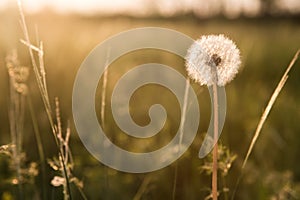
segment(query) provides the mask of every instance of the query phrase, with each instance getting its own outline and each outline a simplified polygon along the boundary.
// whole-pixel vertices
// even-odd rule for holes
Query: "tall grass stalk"
[[[42,195],[43,199],[47,199],[47,195],[46,186],[47,188],[46,181],[46,163],[43,146],[38,124],[35,112],[33,106],[30,94],[30,92],[28,92],[27,97],[27,101],[32,121],[35,138],[37,143],[38,151],[41,167],[41,171],[42,179],[41,177],[42,183]]]
[[[108,74],[108,67],[109,63],[108,63],[110,55],[110,48],[108,48],[106,60],[105,67],[107,67],[104,72],[103,79],[102,89],[101,94],[101,104],[100,117],[101,125],[104,130],[105,127],[105,115],[106,97],[107,88]],[[108,188],[109,190],[108,172],[107,166],[104,166],[105,191],[103,192],[107,192]]]
[[[48,163],[54,170],[59,172],[60,176],[54,176],[54,177],[51,182],[51,184],[55,187],[63,186],[63,188],[64,200],[66,200],[70,198],[68,192],[68,186],[65,177],[69,177],[70,183],[74,184],[78,190],[80,194],[82,199],[86,200],[87,199],[82,189],[84,184],[80,181],[72,173],[74,167],[74,163],[72,153],[69,144],[71,133],[70,125],[69,121],[65,132],[64,134],[63,131],[63,127],[61,117],[59,100],[56,96],[55,101],[55,117],[56,121],[55,127],[59,144],[59,149],[63,156],[58,157],[58,160],[55,158],[52,159],[54,160],[48,159]],[[66,172],[63,167],[63,166],[66,166]]]
[[[181,115],[181,119],[179,129],[180,133],[179,137],[178,152],[180,152],[182,143],[183,133],[186,116],[186,112],[188,99],[188,96],[190,84],[190,80],[188,77],[186,80],[184,96],[184,101]],[[178,176],[178,161],[176,161],[175,166],[174,177],[173,186],[172,195],[172,199],[175,200],[176,196],[176,192]]]
[[[244,169],[255,144],[261,132],[261,130],[272,108],[274,103],[283,87],[285,84],[288,78],[288,74],[291,69],[294,65],[299,56],[300,52],[300,49],[299,49],[294,56],[292,60],[288,66],[280,81],[277,86],[270,99],[261,117],[255,132],[245,158],[242,165],[242,169]]]
[[[69,151],[68,142],[69,144],[70,131],[69,127],[67,128],[65,140],[63,137],[62,128],[61,118],[60,115],[60,111],[59,102],[58,98],[55,98],[55,105],[56,123],[57,137],[58,139],[60,152],[62,152],[62,156],[59,156],[60,167],[61,166],[66,166],[68,165]],[[64,181],[63,184],[63,188],[64,200],[68,200],[69,198],[68,190],[67,181]],[[61,170],[61,174],[62,174],[64,178],[69,176],[70,173],[67,167],[67,170]]]
[[[134,197],[133,200],[138,200],[142,199],[142,197],[147,188],[151,181],[151,175],[146,175],[144,178],[142,183]]]
[[[107,86],[108,76],[108,68],[106,68],[105,72],[104,70],[103,81],[102,87],[101,100],[101,111],[100,116],[101,114],[101,119],[102,127],[104,126],[105,120],[105,113],[106,97]],[[108,62],[110,55],[110,49],[108,49],[107,56],[106,60],[105,67],[108,67]]]
[[[20,17],[20,21],[21,27],[23,31],[24,36],[24,40],[20,41],[25,44],[28,48],[34,72],[41,95],[47,115],[52,131],[58,151],[59,157],[62,161],[62,165],[65,177],[67,188],[67,195],[69,199],[72,199],[70,187],[69,178],[67,175],[67,172],[65,164],[63,152],[60,149],[56,131],[54,121],[52,117],[52,109],[50,103],[46,82],[46,76],[43,59],[43,46],[42,42],[39,43],[39,47],[37,47],[31,44],[29,36],[28,29],[26,23],[21,0],[17,0],[18,4],[19,11]],[[34,52],[37,52],[39,60],[39,68],[37,62],[34,56]]]
[[[27,79],[28,75],[27,71],[25,67],[21,67],[18,61],[16,51],[9,55],[6,60],[7,68],[9,76],[10,97],[9,114],[8,112],[9,117],[10,131],[12,143],[12,151],[13,167],[16,171],[16,179],[13,179],[12,183],[18,186],[19,195],[19,199],[23,199],[24,196],[23,191],[23,184],[22,171],[21,173],[22,167],[22,152],[24,129],[24,125],[25,103],[25,98],[27,94],[27,85],[24,83]]]

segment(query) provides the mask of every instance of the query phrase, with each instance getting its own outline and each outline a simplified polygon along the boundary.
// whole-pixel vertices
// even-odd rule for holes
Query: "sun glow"
[[[103,0],[84,0],[86,1],[78,0],[22,0],[24,8],[27,12],[37,12],[44,8],[48,8],[61,13],[75,12],[85,14],[101,14],[105,15],[118,14],[126,14],[138,16],[146,16],[152,13],[167,16],[171,16],[178,13],[192,12],[201,17],[208,17],[220,13],[226,15],[227,17],[234,18],[243,14],[247,16],[255,16],[259,14],[261,10],[262,0],[213,0],[209,1],[203,0],[183,0],[179,1],[171,0],[115,0],[111,1]],[[275,6],[272,11],[277,13],[279,12],[296,13],[300,13],[300,1],[296,0],[275,0],[273,4]],[[2,10],[9,6],[14,7],[17,1],[7,0],[0,0],[0,10]]]

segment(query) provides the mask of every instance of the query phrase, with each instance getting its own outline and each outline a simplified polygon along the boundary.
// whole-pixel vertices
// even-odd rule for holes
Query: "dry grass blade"
[[[186,81],[184,97],[184,104],[182,109],[182,113],[180,125],[179,129],[180,129],[179,147],[179,151],[181,148],[183,136],[183,132],[185,123],[186,113],[188,97],[189,94],[190,80],[191,79],[187,78]]]
[[[52,115],[52,109],[51,107],[47,89],[45,73],[44,67],[43,56],[44,55],[43,51],[43,47],[42,43],[39,44],[39,48],[31,44],[28,30],[24,14],[21,0],[17,0],[20,17],[20,24],[23,31],[24,37],[25,40],[21,40],[21,42],[25,44],[28,48],[34,72],[41,95],[45,108],[50,125],[52,129],[52,131],[58,151],[59,156],[62,160],[63,169],[66,181],[67,189],[67,193],[68,199],[72,199],[70,185],[66,167],[65,164],[63,152],[60,150],[59,143],[57,136],[57,132]],[[37,62],[34,56],[34,52],[38,53],[39,62]]]
[[[105,118],[105,110],[106,94],[107,88],[108,72],[108,68],[106,68],[104,72],[103,84],[102,88],[101,101],[101,119],[102,127],[104,126]],[[110,54],[110,49],[108,49],[107,56],[106,60],[105,67],[108,67],[108,62]]]
[[[37,47],[33,45],[22,39],[20,39],[21,44],[22,43],[33,50],[37,52],[38,52],[42,51]]]
[[[179,129],[180,133],[179,142],[179,152],[181,149],[183,136],[184,132],[184,128],[186,116],[186,112],[188,100],[189,90],[190,84],[190,80],[188,77],[186,80],[184,96],[184,101],[182,111],[181,119]],[[174,177],[173,185],[172,198],[174,200],[176,195],[177,182],[178,176],[178,161],[177,161],[175,166]]]
[[[138,200],[142,199],[142,196],[143,194],[146,190],[148,186],[151,182],[151,176],[147,175],[147,177],[146,175],[141,185],[133,199],[134,200]]]
[[[288,74],[291,69],[294,65],[299,56],[300,52],[300,50],[299,48],[289,65],[281,79],[279,83],[271,97],[263,113],[259,122],[256,130],[251,142],[250,146],[248,150],[242,166],[242,169],[244,169],[249,157],[258,138],[260,134],[262,128],[268,116],[273,105],[279,94],[286,82],[288,78]]]
[[[103,78],[103,82],[101,96],[101,107],[100,114],[101,120],[100,122],[103,129],[105,129],[105,115],[106,97],[107,88],[108,76],[108,68],[109,64],[110,50],[112,49],[108,48],[107,53],[106,61],[105,66],[106,68],[104,72]],[[105,187],[105,191],[107,191],[109,187],[108,175],[108,171],[107,167],[104,167],[104,177]]]

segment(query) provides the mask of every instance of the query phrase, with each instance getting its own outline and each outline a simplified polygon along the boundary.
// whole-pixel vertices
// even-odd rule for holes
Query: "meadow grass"
[[[252,139],[241,167],[241,173],[237,180],[237,182],[232,195],[232,200],[234,199],[236,191],[243,175],[243,173],[250,155],[253,150],[255,144],[260,134],[264,124],[265,123],[272,108],[279,94],[283,88],[285,84],[288,79],[288,74],[294,65],[298,58],[299,57],[300,49],[295,53],[295,54],[293,58],[287,68],[278,84],[273,93],[263,113],[257,126]]]
[[[19,0],[18,5],[20,17],[20,22],[21,26],[24,36],[24,40],[21,39],[21,42],[27,46],[31,60],[31,62],[37,83],[44,105],[47,115],[52,131],[58,151],[58,155],[60,163],[62,169],[62,174],[65,181],[63,184],[64,188],[64,200],[72,199],[70,187],[69,175],[67,171],[67,167],[66,166],[68,161],[66,156],[69,155],[68,148],[64,149],[63,148],[68,146],[68,144],[63,143],[61,125],[58,110],[58,106],[56,110],[57,125],[55,125],[52,114],[52,109],[50,103],[47,86],[46,74],[44,64],[44,58],[43,43],[38,40],[38,48],[31,43],[27,26],[21,2],[21,0]],[[36,60],[33,53],[37,53],[38,57],[38,63]],[[64,154],[64,150],[67,152]],[[57,101],[56,102],[57,107]]]
[[[0,55],[3,59],[13,43],[18,48],[20,61],[28,66],[36,65],[34,72],[39,88],[34,87],[35,81],[29,76],[28,85],[32,105],[24,109],[33,110],[36,116],[32,118],[25,112],[24,117],[23,150],[27,152],[29,160],[38,160],[32,146],[34,134],[39,132],[40,136],[37,148],[41,144],[45,154],[39,163],[58,154],[58,161],[63,168],[59,172],[46,168],[46,176],[42,181],[49,196],[61,198],[63,193],[58,190],[53,196],[53,187],[49,184],[53,177],[60,174],[66,180],[65,184],[71,180],[68,170],[68,163],[77,166],[71,170],[84,180],[84,192],[89,199],[102,199],[104,191],[106,199],[172,199],[203,199],[211,194],[210,177],[203,173],[203,167],[207,171],[211,170],[211,159],[199,160],[197,155],[201,144],[203,134],[207,129],[210,113],[209,97],[206,88],[201,88],[197,84],[191,83],[197,93],[201,110],[201,119],[199,133],[189,150],[180,160],[165,169],[145,175],[134,175],[121,173],[104,167],[87,153],[76,134],[70,134],[70,130],[75,131],[72,119],[70,102],[73,81],[81,62],[90,50],[101,41],[118,32],[132,28],[146,26],[158,26],[175,29],[196,38],[203,34],[212,33],[224,33],[235,39],[241,48],[245,67],[234,82],[227,87],[228,105],[228,114],[220,143],[237,155],[235,162],[229,162],[233,158],[221,146],[218,153],[224,157],[219,164],[220,170],[226,174],[226,164],[231,163],[233,168],[225,176],[224,185],[221,177],[219,184],[220,199],[226,199],[226,195],[231,195],[238,176],[243,173],[243,180],[235,194],[236,199],[264,199],[289,193],[285,188],[290,188],[292,194],[298,191],[300,177],[299,162],[297,158],[299,154],[297,134],[300,130],[300,126],[297,122],[300,116],[297,106],[300,98],[298,73],[300,69],[296,67],[291,75],[266,122],[259,140],[253,139],[252,134],[264,106],[272,92],[274,86],[279,80],[283,67],[298,48],[300,28],[298,23],[288,19],[282,20],[259,21],[254,19],[230,21],[222,19],[204,21],[187,18],[175,19],[87,18],[74,16],[43,15],[29,16],[28,26],[32,31],[34,24],[38,24],[39,36],[45,43],[38,41],[36,46],[31,43],[30,35],[23,37],[20,30],[0,24],[2,34]],[[175,130],[180,127],[179,121],[181,114],[176,108],[178,104],[172,94],[159,87],[144,86],[140,92],[146,91],[146,95],[137,93],[132,97],[133,117],[140,125],[147,124],[147,108],[154,102],[164,105],[170,116],[160,136],[144,141],[129,138],[119,130],[111,116],[109,102],[113,87],[120,76],[133,66],[153,61],[170,65],[185,75],[184,61],[166,52],[146,50],[141,52],[134,52],[114,62],[99,83],[96,100],[100,123],[104,116],[109,137],[125,148],[140,151],[159,148],[168,142]],[[1,145],[10,143],[7,110],[8,104],[5,98],[1,98],[1,134]],[[2,96],[6,97],[9,93],[8,78],[2,67],[0,69]],[[15,194],[13,186],[8,186],[5,181],[0,182],[0,198]],[[64,184],[64,191],[74,199],[80,199],[84,197]],[[5,180],[6,168],[4,158],[0,158],[3,162],[0,166],[0,179]],[[70,119],[70,127],[67,126],[67,134],[63,135],[62,119]],[[19,18],[12,13],[2,13],[1,19]],[[70,144],[74,157],[72,162],[68,162]],[[280,184],[274,185],[264,181],[268,179],[273,175],[271,180]],[[57,101],[51,100],[50,96],[58,96],[60,99],[59,106]],[[251,153],[252,157],[247,161],[243,156]],[[248,148],[250,142],[256,143],[255,148]],[[162,94],[160,98],[152,98],[158,92]],[[35,121],[32,128],[27,125],[31,120]],[[11,41],[19,41],[20,37],[25,39],[20,44]],[[174,172],[177,182],[174,187]],[[105,176],[110,182],[105,183]],[[2,60],[0,66],[5,66]],[[48,132],[52,130],[52,137]],[[18,119],[14,117],[10,121]],[[42,183],[36,180],[36,184]],[[41,94],[41,101],[38,90]]]

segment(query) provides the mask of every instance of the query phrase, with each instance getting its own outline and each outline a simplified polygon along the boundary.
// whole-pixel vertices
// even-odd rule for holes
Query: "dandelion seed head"
[[[186,69],[190,77],[202,85],[213,85],[215,79],[214,79],[212,67],[216,67],[217,79],[217,86],[223,86],[232,80],[238,72],[239,68],[241,64],[240,56],[240,52],[233,41],[222,35],[213,35],[203,36],[198,40],[193,43],[189,49],[186,58]]]

